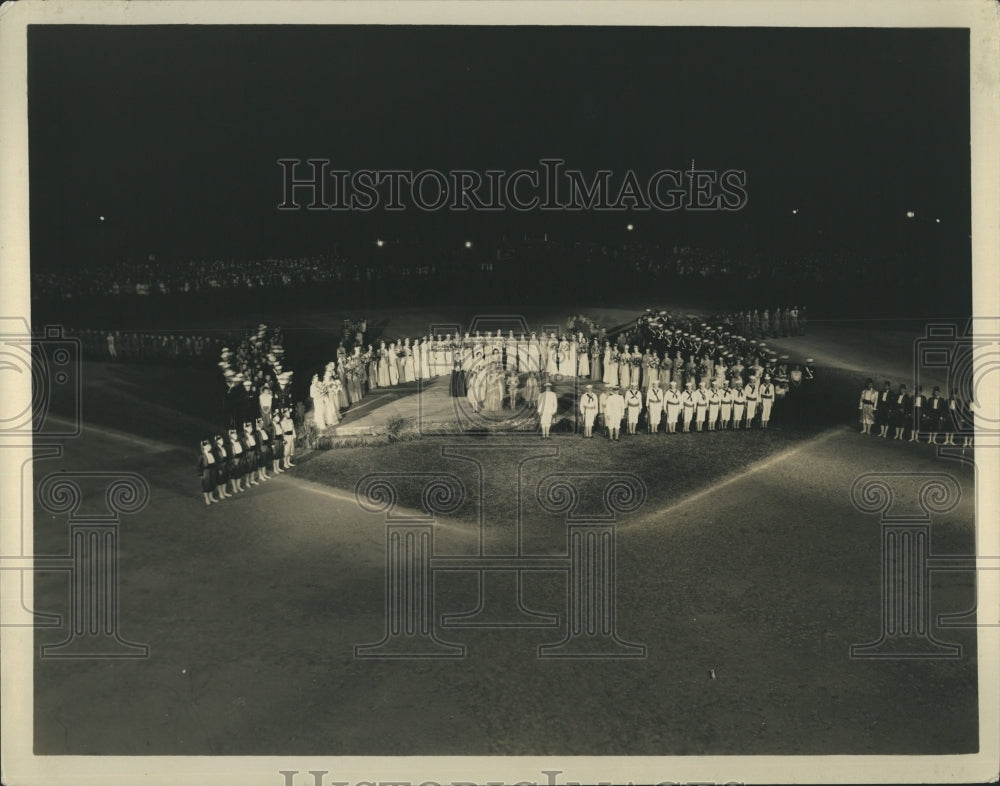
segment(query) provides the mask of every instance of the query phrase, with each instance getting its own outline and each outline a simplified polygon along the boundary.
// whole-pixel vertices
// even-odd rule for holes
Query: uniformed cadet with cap
[[[664,398],[660,381],[657,379],[647,391],[646,400],[648,427],[649,433],[657,433],[663,410]]]
[[[755,376],[751,376],[750,380],[744,388],[746,407],[745,423],[748,429],[752,427],[752,423],[757,414],[758,400],[758,378]]]
[[[246,473],[247,466],[243,454],[243,447],[238,437],[236,429],[230,429],[228,433],[228,443],[227,448],[230,458],[230,464],[229,468],[230,480],[234,493],[239,493],[245,490],[243,484],[243,479]]]
[[[771,411],[775,397],[775,389],[769,374],[765,374],[763,383],[761,384],[759,392],[761,416],[761,429],[767,429]]]
[[[603,387],[598,396],[598,413],[601,419],[601,424],[603,428],[607,429],[607,419],[606,410],[609,393],[606,387]]]
[[[557,410],[557,399],[550,382],[545,382],[543,386],[544,389],[539,398],[538,407],[542,437],[546,438],[550,437],[550,429]]]
[[[619,386],[614,385],[607,399],[605,411],[606,422],[609,429],[609,438],[614,441],[618,441],[620,437],[621,422],[625,413],[625,401],[620,392]]]
[[[224,439],[222,435],[215,435],[214,440],[213,456],[215,460],[215,464],[216,470],[214,476],[217,485],[216,488],[220,499],[235,496],[226,491],[226,486],[229,480],[229,456],[224,444]]]
[[[690,433],[690,425],[694,417],[695,407],[695,402],[694,381],[690,378],[685,384],[685,390],[681,395],[681,403],[683,410],[683,429],[684,433]]]
[[[732,391],[732,400],[733,404],[732,422],[734,430],[742,428],[746,406],[746,396],[745,387],[737,380]]]
[[[730,381],[728,378],[723,380],[720,394],[720,427],[724,430],[729,428],[732,419],[733,409],[733,391],[730,386]]]
[[[593,384],[587,384],[584,392],[581,397],[579,406],[584,425],[584,438],[592,438],[593,425],[599,408],[598,396],[593,391]]]
[[[267,468],[272,459],[271,441],[266,427],[263,418],[258,417],[255,421],[255,425],[254,436],[258,451],[258,474],[261,480],[270,480],[271,476],[267,474]]]
[[[666,404],[667,432],[672,434],[676,432],[677,422],[680,415],[681,405],[681,399],[679,391],[677,389],[677,382],[671,380],[664,396]]]
[[[642,395],[638,389],[638,381],[633,381],[624,397],[626,406],[627,416],[626,418],[629,435],[635,435],[637,424],[642,407]]]
[[[695,412],[694,415],[697,432],[701,432],[707,419],[708,407],[709,401],[707,389],[707,382],[703,379],[694,393]]]
[[[269,429],[269,435],[271,438],[271,447],[272,469],[276,475],[285,471],[282,467],[284,461],[284,432],[279,420],[279,412],[275,411]]]
[[[259,452],[254,432],[252,423],[248,421],[243,424],[243,429],[242,442],[247,463],[248,477],[249,485],[259,485],[257,478],[259,470]]]
[[[719,380],[713,379],[711,386],[707,391],[708,401],[708,431],[714,431],[716,423],[719,418],[721,402],[721,398],[719,388]]]
[[[209,440],[201,440],[201,453],[198,466],[201,473],[201,485],[206,506],[221,500],[216,499],[213,492],[218,484],[217,466],[216,458]]]

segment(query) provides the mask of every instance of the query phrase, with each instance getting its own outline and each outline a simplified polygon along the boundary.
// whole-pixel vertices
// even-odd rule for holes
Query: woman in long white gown
[[[613,350],[609,341],[605,341],[604,347],[603,366],[603,381],[606,386],[610,386],[617,383],[617,365],[613,360]]]
[[[325,396],[324,390],[318,374],[314,374],[310,386],[310,397],[313,403],[313,420],[315,427],[322,432],[326,427],[325,411],[326,407]]]
[[[381,343],[378,353],[378,383],[379,387],[388,387],[390,383],[389,372],[389,361],[388,350],[384,342]]]
[[[399,381],[398,356],[395,342],[390,343],[387,351],[389,384],[392,386],[398,385]]]

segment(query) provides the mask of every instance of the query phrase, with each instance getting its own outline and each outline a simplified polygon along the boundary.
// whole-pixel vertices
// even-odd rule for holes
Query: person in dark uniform
[[[295,466],[292,462],[295,450],[295,430],[290,408],[287,407],[282,410],[280,422],[279,424],[283,433],[283,445],[284,451],[283,464],[283,468],[287,470]]]
[[[946,408],[946,401],[940,394],[940,388],[936,386],[932,390],[932,395],[927,401],[925,407],[925,413],[928,423],[929,436],[927,440],[928,444],[937,444],[936,439],[937,433],[941,430]]]
[[[258,454],[257,462],[259,478],[263,481],[271,480],[267,472],[267,467],[272,463],[272,447],[270,438],[262,416],[255,419],[255,426],[253,434],[257,446]]]
[[[201,475],[201,485],[206,506],[221,501],[214,496],[213,492],[217,485],[217,469],[216,460],[209,440],[201,440],[201,453],[199,457],[198,465]]]
[[[244,491],[243,480],[246,465],[244,461],[242,445],[238,437],[236,429],[230,429],[228,433],[228,443],[227,448],[230,458],[230,480],[234,493],[239,493]]]
[[[895,429],[893,440],[902,440],[905,426],[912,413],[912,397],[908,394],[906,384],[901,384],[896,394],[893,396],[891,414],[891,422]]]
[[[226,485],[229,480],[229,474],[228,470],[229,456],[224,443],[223,435],[215,435],[214,440],[215,444],[213,448],[213,454],[215,461],[216,470],[215,475],[216,489],[219,495],[220,500],[224,498],[233,497],[226,490]]]
[[[879,437],[886,438],[890,422],[890,414],[892,407],[892,391],[890,381],[885,381],[882,391],[879,392],[876,407],[875,415],[876,421],[880,428]]]
[[[243,429],[242,442],[246,464],[246,474],[248,485],[260,485],[256,478],[258,471],[259,454],[256,441],[253,430],[253,424],[248,421],[243,424]]]
[[[283,429],[280,423],[280,414],[278,410],[275,410],[271,419],[271,425],[267,429],[271,443],[271,450],[272,468],[275,474],[279,474],[283,472],[282,465],[284,458],[284,434]]]
[[[958,409],[960,405],[956,390],[952,388],[950,396],[946,400],[945,407],[945,411],[942,424],[942,430],[944,437],[943,445],[955,445],[954,438],[954,434],[958,426],[958,420],[959,414]]]

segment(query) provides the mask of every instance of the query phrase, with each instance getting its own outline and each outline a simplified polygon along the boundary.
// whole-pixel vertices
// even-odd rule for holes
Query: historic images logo
[[[331,158],[279,158],[282,190],[278,210],[341,211],[403,211],[411,208],[431,212],[447,209],[454,211],[618,211],[631,210],[669,212],[680,211],[739,211],[748,203],[746,171],[698,169],[661,169],[645,175],[630,169],[621,174],[605,168],[592,173],[566,168],[564,159],[550,158],[540,159],[538,167],[509,170],[417,170],[339,169],[331,167]]]

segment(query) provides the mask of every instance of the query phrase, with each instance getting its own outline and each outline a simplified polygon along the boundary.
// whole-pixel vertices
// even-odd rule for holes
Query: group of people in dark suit
[[[972,447],[972,435],[961,427],[967,418],[966,405],[954,389],[947,398],[941,395],[941,389],[937,386],[933,387],[931,396],[926,396],[921,385],[911,394],[904,383],[894,389],[890,381],[885,381],[882,390],[877,390],[873,379],[869,378],[860,396],[858,407],[861,427],[859,434],[872,435],[872,426],[878,425],[880,430],[877,436],[888,439],[890,427],[894,429],[892,439],[916,442],[926,433],[928,444],[956,445],[953,437],[961,431],[963,438],[963,447]],[[944,438],[942,443],[937,443],[937,438],[940,433]],[[904,435],[909,430],[908,438]]]
[[[242,428],[232,428],[211,438],[201,440],[198,467],[204,499],[206,506],[243,492],[295,466],[292,462],[295,449],[295,430],[290,408],[274,409],[266,418],[260,417],[242,424]]]

